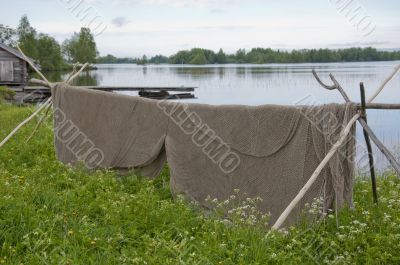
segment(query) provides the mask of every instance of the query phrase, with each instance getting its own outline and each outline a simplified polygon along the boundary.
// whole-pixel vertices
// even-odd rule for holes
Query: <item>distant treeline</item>
[[[101,56],[96,59],[96,62],[99,64],[118,64],[133,63],[137,63],[137,59],[131,58],[125,57],[127,58],[118,58],[110,54],[106,56]]]
[[[156,64],[162,64],[169,63],[170,58],[165,56],[159,55],[153,57],[149,59],[148,60],[146,55],[145,55],[141,58],[130,58],[128,57],[118,58],[112,55],[108,54],[107,56],[101,56],[97,58],[96,62],[99,64],[122,64],[126,63],[143,64],[149,64],[147,63]]]
[[[154,56],[149,59],[144,55],[142,58],[117,58],[111,55],[97,58],[97,63],[117,63],[158,64],[168,63],[173,64],[192,64],[196,65],[209,64],[220,64],[235,63],[240,64],[245,63],[254,64],[277,63],[311,63],[334,62],[350,62],[373,61],[383,61],[400,60],[400,51],[380,51],[371,47],[366,48],[327,49],[307,49],[287,51],[275,50],[268,48],[254,48],[248,51],[244,49],[239,49],[235,54],[227,54],[221,49],[216,53],[211,50],[196,48],[189,50],[183,50],[169,57],[161,55]]]

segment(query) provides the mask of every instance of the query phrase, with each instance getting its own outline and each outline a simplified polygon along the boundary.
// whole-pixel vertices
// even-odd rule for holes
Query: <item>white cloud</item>
[[[257,0],[248,0],[245,2],[238,0],[111,0],[116,4],[135,4],[150,5],[159,6],[176,7],[209,8],[213,10],[220,10],[221,7],[228,7],[234,4],[245,3],[246,5],[251,4],[250,2],[259,1]]]
[[[389,41],[376,41],[362,42],[356,41],[356,42],[338,43],[327,44],[329,45],[327,46],[338,47],[351,47],[370,46],[375,46],[373,47],[380,46],[387,46],[391,44],[393,44]]]
[[[126,25],[130,22],[127,18],[123,17],[119,16],[121,17],[117,17],[112,20],[111,23],[117,27],[122,27]]]

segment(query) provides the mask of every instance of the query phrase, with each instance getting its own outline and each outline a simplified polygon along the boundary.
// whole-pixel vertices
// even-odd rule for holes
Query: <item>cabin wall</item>
[[[8,81],[4,81],[0,80],[0,84],[20,85],[24,85],[26,84],[28,79],[27,70],[27,65],[25,61],[18,58],[4,50],[0,49],[0,61],[12,61],[13,63],[14,80],[12,82]]]

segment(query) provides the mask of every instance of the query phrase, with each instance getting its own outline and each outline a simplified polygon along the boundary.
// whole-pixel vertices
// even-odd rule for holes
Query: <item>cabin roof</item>
[[[17,57],[22,60],[26,61],[27,62],[29,61],[33,63],[33,64],[38,66],[38,65],[35,60],[29,57],[24,57],[22,54],[22,53],[15,49],[2,43],[0,43],[0,49],[2,49],[11,54]]]

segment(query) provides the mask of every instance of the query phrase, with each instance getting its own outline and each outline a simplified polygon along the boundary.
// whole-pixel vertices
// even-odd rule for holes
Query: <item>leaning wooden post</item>
[[[389,83],[392,79],[400,70],[400,64],[394,68],[392,73],[384,80],[380,86],[375,92],[367,101],[367,103],[371,103],[379,94],[384,88],[385,87],[387,83]]]
[[[372,187],[373,197],[374,203],[378,203],[377,189],[376,184],[376,177],[374,165],[374,160],[373,153],[369,136],[366,130],[364,129],[363,128],[363,132],[368,152],[369,162],[370,171]],[[367,124],[367,118],[366,111],[365,106],[366,108],[365,91],[364,85],[361,81],[360,85],[361,103],[361,119],[363,119]]]

